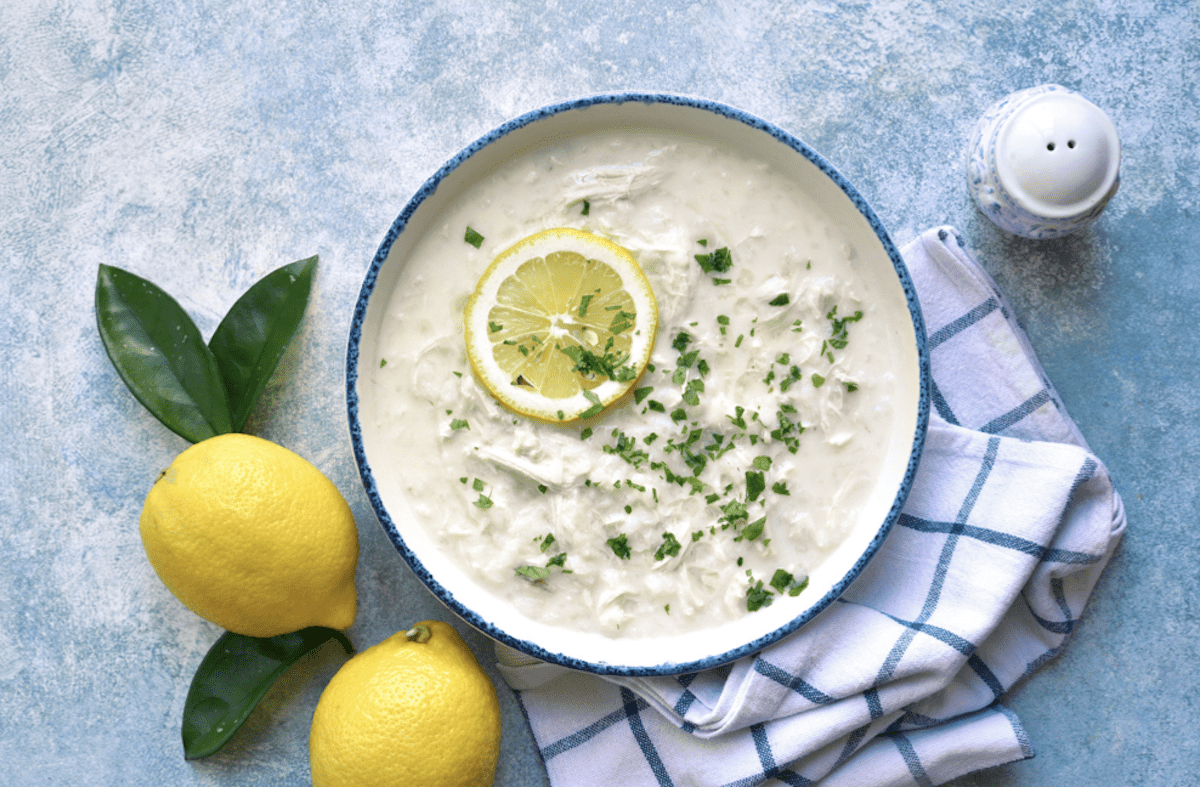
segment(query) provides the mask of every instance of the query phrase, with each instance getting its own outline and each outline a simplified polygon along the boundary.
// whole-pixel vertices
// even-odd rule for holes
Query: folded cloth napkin
[[[1034,756],[1018,717],[997,703],[1003,693],[1062,649],[1125,527],[1124,510],[1106,471],[1071,421],[994,282],[966,251],[955,229],[929,230],[902,249],[927,325],[933,378],[931,422],[920,466],[901,516],[875,558],[839,599],[797,632],[760,652],[724,667],[675,677],[600,677],[538,662],[498,644],[499,669],[520,697],[553,787],[758,785],[766,782],[827,787],[940,784],[965,773]]]

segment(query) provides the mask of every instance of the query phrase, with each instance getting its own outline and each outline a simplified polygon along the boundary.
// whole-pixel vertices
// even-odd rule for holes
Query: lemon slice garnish
[[[636,382],[650,361],[658,324],[657,304],[649,282],[634,258],[623,248],[591,233],[569,228],[554,228],[526,237],[498,255],[481,277],[465,309],[465,338],[469,359],[476,376],[494,398],[518,414],[545,421],[558,422],[594,417],[628,391]]]

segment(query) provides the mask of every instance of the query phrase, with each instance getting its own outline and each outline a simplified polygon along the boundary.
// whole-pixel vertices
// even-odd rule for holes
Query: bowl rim
[[[717,101],[671,93],[637,92],[615,92],[596,94],[545,105],[504,122],[460,150],[423,183],[390,226],[365,275],[352,315],[347,348],[345,381],[350,439],[357,468],[366,494],[376,516],[404,561],[436,598],[467,623],[492,639],[545,662],[594,674],[634,677],[684,674],[723,665],[755,653],[798,630],[839,598],[877,553],[893,527],[910,492],[923,449],[930,415],[931,377],[926,330],[914,284],[898,250],[872,208],[841,173],[799,138],[771,123],[749,113]],[[674,105],[704,110],[764,132],[806,158],[840,189],[864,218],[890,260],[904,292],[916,339],[918,392],[915,430],[908,461],[893,503],[879,529],[852,567],[822,598],[782,626],[765,635],[719,653],[684,662],[666,662],[653,665],[627,665],[589,661],[554,652],[532,642],[512,636],[459,601],[450,590],[437,581],[408,546],[383,503],[364,449],[357,388],[360,346],[370,298],[390,250],[415,213],[449,175],[483,148],[519,129],[544,118],[599,105],[617,105],[631,102]]]

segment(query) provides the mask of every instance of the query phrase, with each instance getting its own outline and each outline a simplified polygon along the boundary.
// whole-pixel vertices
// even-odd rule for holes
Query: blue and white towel
[[[498,645],[499,667],[520,698],[554,787],[696,787],[771,784],[869,787],[940,784],[969,772],[1034,756],[1020,720],[997,702],[1006,691],[1062,649],[1125,528],[1124,510],[1103,465],[1090,451],[1043,372],[1003,297],[951,227],[923,233],[902,250],[918,292],[927,327],[932,366],[934,412],[916,480],[900,519],[872,562],[839,600],[787,639],[725,667],[692,674],[647,678],[601,677],[536,662]]]

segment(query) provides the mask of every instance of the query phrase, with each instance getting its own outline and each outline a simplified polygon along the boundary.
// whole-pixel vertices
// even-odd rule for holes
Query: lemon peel
[[[354,656],[336,673],[323,692],[314,712],[309,741],[311,774],[314,787],[392,787],[489,787],[494,781],[501,731],[500,709],[495,687],[465,642],[451,626],[438,621],[423,621]]]
[[[475,376],[494,398],[518,414],[547,422],[565,422],[598,416],[633,387],[649,362],[657,332],[658,310],[653,290],[637,261],[621,246],[584,230],[556,227],[531,235],[501,252],[483,273],[464,311],[466,349]]]
[[[255,637],[270,637],[312,626],[347,629],[356,616],[355,572],[358,554],[357,530],[352,512],[336,486],[308,461],[276,443],[246,434],[229,433],[204,440],[184,450],[156,480],[146,497],[138,526],[147,557],[164,584],[187,608],[228,631]]]

